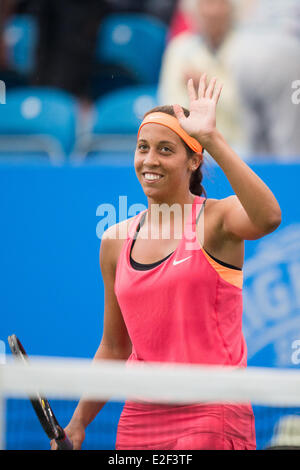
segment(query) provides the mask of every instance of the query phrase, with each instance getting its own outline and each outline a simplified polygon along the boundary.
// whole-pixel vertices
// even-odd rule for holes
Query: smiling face
[[[197,166],[197,157],[193,158],[188,158],[187,152],[184,144],[180,137],[170,129],[159,124],[154,124],[150,123],[142,127],[138,139],[135,155],[135,168],[136,174],[146,196],[158,202],[179,201],[188,197],[189,193],[189,183],[192,170]]]

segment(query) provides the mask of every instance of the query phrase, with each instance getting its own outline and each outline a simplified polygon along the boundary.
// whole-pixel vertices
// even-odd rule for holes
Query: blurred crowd
[[[300,159],[300,106],[292,98],[294,85],[300,78],[300,0],[100,0],[0,0],[0,77],[10,73],[10,83],[56,87],[67,91],[77,98],[83,109],[88,109],[96,96],[91,85],[92,79],[101,75],[101,64],[95,68],[95,53],[98,33],[105,18],[112,13],[142,13],[157,19],[166,26],[168,33],[157,84],[159,101],[164,104],[178,103],[188,107],[186,81],[192,77],[196,85],[202,72],[206,72],[209,77],[217,76],[224,85],[217,116],[218,127],[232,146],[243,156],[253,155],[289,161]],[[38,25],[38,39],[33,70],[25,77],[11,67],[7,58],[7,48],[4,32],[8,19],[21,14],[33,15]],[[119,86],[116,79],[111,86]]]
[[[296,0],[197,0],[186,3],[186,15],[193,18],[191,27],[173,39],[167,46],[162,67],[160,85],[160,96],[162,101],[173,102],[179,101],[181,105],[188,105],[185,83],[190,76],[197,82],[201,73],[207,72],[209,76],[217,76],[224,84],[222,96],[218,109],[218,126],[232,146],[243,154],[248,154],[275,157],[282,159],[297,159],[300,155],[300,106],[292,102],[293,84],[300,76],[300,2]]]
[[[25,14],[32,15],[37,21],[39,34],[38,45],[36,52],[35,66],[30,78],[30,83],[37,85],[44,85],[62,88],[82,99],[88,98],[90,93],[89,86],[89,79],[93,73],[94,57],[96,45],[97,34],[103,20],[108,14],[125,12],[143,13],[155,16],[167,24],[172,16],[176,6],[175,0],[145,0],[141,1],[135,0],[12,0],[1,0],[0,4],[1,12],[1,22],[0,27],[2,31],[5,23],[12,15]],[[2,68],[6,66],[5,61],[5,42],[2,34],[0,41],[0,63]]]

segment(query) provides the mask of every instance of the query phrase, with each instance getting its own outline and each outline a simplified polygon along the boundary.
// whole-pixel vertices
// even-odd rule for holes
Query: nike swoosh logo
[[[174,266],[183,262],[191,258],[193,256],[189,256],[189,257],[179,260],[178,261],[174,260],[173,263]]]

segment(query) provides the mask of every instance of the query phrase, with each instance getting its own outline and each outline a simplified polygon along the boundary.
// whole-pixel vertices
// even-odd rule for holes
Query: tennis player
[[[256,240],[275,230],[281,222],[281,210],[273,194],[266,185],[229,146],[216,127],[216,108],[222,89],[216,78],[209,80],[203,73],[197,91],[191,79],[188,83],[190,112],[177,105],[155,108],[146,115],[139,130],[135,155],[135,172],[148,200],[148,209],[134,217],[108,229],[103,236],[100,252],[100,262],[105,290],[104,333],[95,359],[205,364],[243,368],[247,362],[247,350],[242,331],[242,297],[244,240]],[[256,449],[253,411],[250,405],[212,404],[193,404],[181,406],[158,405],[142,401],[137,403],[130,401],[125,404],[119,423],[116,444],[117,449],[150,449],[179,450],[202,449]],[[235,194],[220,200],[206,198],[202,184],[203,147],[209,153],[225,174]],[[80,449],[89,423],[93,420],[104,404],[81,400],[66,430],[76,449]],[[174,210],[168,220],[164,219],[166,209],[174,205],[182,211]],[[165,207],[165,212],[157,215],[157,207]],[[127,238],[118,236],[126,228]],[[162,237],[168,224],[169,236]],[[176,235],[181,228],[181,238]]]

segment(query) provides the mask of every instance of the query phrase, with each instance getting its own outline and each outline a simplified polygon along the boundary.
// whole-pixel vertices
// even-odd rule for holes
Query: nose
[[[150,149],[146,154],[144,160],[144,165],[147,166],[151,167],[152,166],[159,166],[159,157],[155,149]]]

